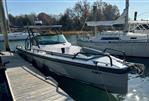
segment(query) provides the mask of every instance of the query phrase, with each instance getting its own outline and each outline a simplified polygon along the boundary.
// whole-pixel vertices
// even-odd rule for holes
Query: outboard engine
[[[126,63],[126,65],[130,68],[130,72],[133,73],[138,73],[139,75],[143,75],[145,69],[145,65],[144,64],[136,63],[128,63],[130,62]]]

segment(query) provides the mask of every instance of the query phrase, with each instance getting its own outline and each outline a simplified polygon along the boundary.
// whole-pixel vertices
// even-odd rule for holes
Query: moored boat
[[[128,21],[128,20],[129,0],[126,0],[126,7],[123,12],[121,16],[117,19],[112,21],[90,21],[86,22],[88,26],[97,27],[107,27],[114,28],[117,26],[124,26],[123,29],[124,30],[115,30],[109,31],[111,30],[105,31],[97,32],[96,31],[94,36],[87,37],[83,35],[82,38],[80,35],[78,38],[78,45],[82,46],[89,47],[100,50],[104,51],[108,49],[109,49],[108,52],[109,52],[113,55],[121,55],[121,53],[117,51],[124,51],[127,56],[140,57],[145,57],[149,58],[149,37],[148,30],[145,28],[149,28],[149,21]],[[135,27],[129,30],[128,24]]]
[[[31,26],[27,27],[29,35],[29,36],[26,40],[26,42],[25,47],[19,46],[17,46],[17,51],[21,56],[25,58],[29,61],[35,64],[42,69],[43,67],[47,67],[47,68],[50,72],[54,72],[55,74],[67,77],[81,81],[87,83],[91,85],[105,90],[114,93],[127,93],[128,81],[128,73],[135,68],[139,67],[140,68],[137,64],[124,61],[113,56],[112,56],[108,53],[93,49],[84,47],[76,46],[71,45],[65,38],[61,31],[55,30],[56,29],[60,27],[62,27],[58,25],[54,26]],[[38,31],[42,34],[34,36],[34,32],[36,33]],[[55,31],[56,33],[50,30],[50,32],[49,29],[54,29]]]
[[[27,38],[28,34],[23,32],[10,32],[12,33],[8,33],[8,40],[10,41],[14,41],[25,40]],[[4,35],[2,34],[0,34],[0,41],[4,41]]]

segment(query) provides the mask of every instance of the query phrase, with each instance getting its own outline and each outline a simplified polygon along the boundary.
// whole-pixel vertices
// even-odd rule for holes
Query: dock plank
[[[57,88],[58,83],[52,78],[46,80],[44,75],[35,68],[29,63],[21,58],[21,57],[16,54],[5,52],[2,53],[6,55],[3,55],[2,58],[3,62],[8,61],[10,61],[10,63],[6,65],[6,76],[10,90],[11,93],[14,101],[55,101],[74,101],[73,99],[60,88],[57,90],[56,86]]]

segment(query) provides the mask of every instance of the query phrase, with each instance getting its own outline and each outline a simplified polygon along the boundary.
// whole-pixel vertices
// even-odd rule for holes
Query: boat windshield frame
[[[63,34],[47,34],[45,35],[39,35],[35,36],[35,38],[37,41],[39,45],[46,45],[57,44],[66,43],[67,41]]]
[[[28,36],[25,43],[25,49],[31,50],[32,44],[33,46],[35,41],[36,45],[36,47],[37,45],[39,49],[40,48],[39,44],[36,38],[34,37],[39,35],[36,34],[38,33],[40,35],[55,34],[56,35],[60,34],[60,35],[64,34],[62,32],[62,25],[52,25],[48,26],[44,25],[40,26],[35,25],[37,26],[25,26],[24,28],[25,30],[28,34]],[[53,33],[54,32],[56,33]]]

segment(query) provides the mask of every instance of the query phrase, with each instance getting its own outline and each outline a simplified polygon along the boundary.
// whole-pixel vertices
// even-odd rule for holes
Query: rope
[[[80,31],[82,31],[88,18],[87,16],[85,20],[85,21]]]
[[[132,73],[139,73],[137,74],[142,75],[144,72],[145,68],[144,64],[136,63],[125,63],[125,66],[126,64],[129,68],[130,66],[131,72]]]
[[[102,76],[103,75],[101,75],[98,73],[99,78],[101,78],[103,83],[103,86],[105,90],[108,97],[109,101],[113,101],[110,96],[104,82],[104,80]],[[97,63],[96,65],[97,71],[99,71],[98,66],[97,68]]]
[[[88,18],[87,16],[85,20],[85,21],[81,29],[79,34],[81,34],[83,29],[84,29],[85,24]],[[79,35],[76,37],[79,38]],[[84,39],[84,35],[82,35],[83,37]]]
[[[105,84],[104,84],[104,88],[109,99],[109,101],[113,101],[112,100],[110,96],[106,87]],[[104,81],[102,75],[100,76],[103,82],[104,83]]]

